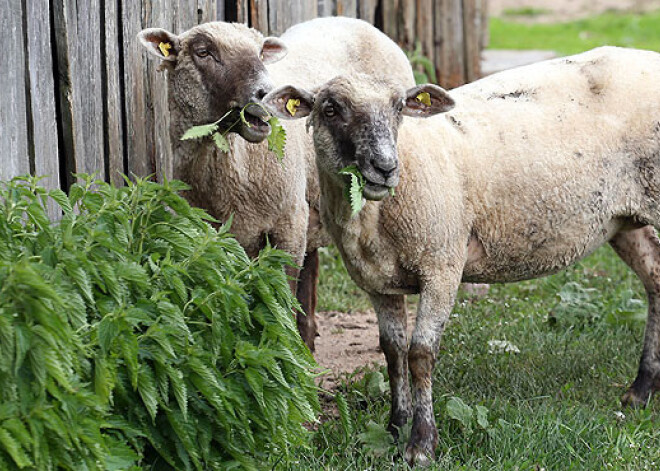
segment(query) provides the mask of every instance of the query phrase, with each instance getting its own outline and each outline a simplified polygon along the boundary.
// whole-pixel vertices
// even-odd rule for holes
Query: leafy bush
[[[59,190],[48,191],[38,186],[36,178],[17,179],[0,189],[0,469],[199,469],[258,469],[265,460],[307,440],[307,432],[302,423],[315,420],[318,402],[310,368],[314,361],[298,335],[291,311],[296,307],[281,265],[292,262],[286,254],[267,247],[255,261],[248,258],[225,226],[216,231],[203,211],[190,207],[176,192],[186,188],[181,182],[166,182],[164,186],[143,180],[119,189],[80,175],[85,183],[72,186],[69,197]],[[51,198],[61,207],[63,215],[58,224],[50,224],[46,209]]]

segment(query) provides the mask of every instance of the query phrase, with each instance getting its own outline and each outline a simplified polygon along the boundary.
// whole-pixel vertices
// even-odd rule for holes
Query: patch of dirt
[[[660,9],[660,0],[489,0],[488,6],[490,15],[501,16],[508,10],[515,10],[526,8],[545,11],[545,13],[532,16],[516,16],[515,18],[525,21],[540,22],[550,22],[569,21],[603,13],[609,10],[614,10],[632,12],[642,12]]]
[[[320,366],[329,371],[318,379],[320,386],[327,389],[333,389],[337,386],[342,375],[351,373],[363,366],[384,365],[386,360],[379,346],[377,317],[373,309],[363,312],[344,313],[335,311],[322,312],[316,313],[319,335],[316,340],[316,351],[314,355]],[[408,315],[409,319],[408,324],[409,331],[414,322],[409,310]]]
[[[346,313],[334,311],[320,312],[316,313],[319,335],[315,342],[316,350],[314,356],[321,368],[328,371],[319,378],[318,382],[321,387],[331,390],[338,386],[342,377],[351,376],[358,379],[361,375],[359,369],[366,366],[385,365],[385,358],[379,346],[379,338],[377,318],[375,312],[371,309],[363,312]],[[474,299],[486,297],[488,290],[487,285],[462,285],[462,294],[458,298]],[[415,324],[416,304],[409,299],[407,303],[407,322],[408,338],[410,338]]]

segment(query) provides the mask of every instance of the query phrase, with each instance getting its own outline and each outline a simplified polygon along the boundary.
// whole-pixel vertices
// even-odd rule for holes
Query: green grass
[[[506,9],[502,12],[504,16],[515,16],[534,17],[549,14],[553,11],[548,9],[531,7],[527,6],[528,7],[512,8]]]
[[[439,429],[438,461],[430,468],[436,470],[660,470],[660,401],[656,398],[645,411],[623,410],[625,419],[617,418],[620,397],[636,375],[643,333],[646,303],[641,283],[607,246],[577,265],[552,277],[506,285],[492,285],[489,297],[471,302],[461,296],[454,309],[454,316],[445,333],[434,373],[435,416]],[[378,372],[370,372],[358,381],[347,380],[341,390],[348,402],[352,433],[348,437],[340,419],[329,419],[319,426],[310,449],[301,450],[277,462],[273,470],[408,470],[382,430],[389,416],[389,393],[373,386],[374,378],[387,373],[384,367]],[[642,16],[609,14],[566,24],[524,24],[495,19],[491,21],[491,48],[552,49],[562,54],[576,53],[605,44],[660,50],[660,11]],[[370,307],[368,298],[351,282],[335,249],[324,249],[321,254],[319,310],[359,311]],[[479,405],[488,408],[488,431],[474,423],[462,424],[448,415],[447,404],[455,396],[474,409]],[[488,340],[507,340],[521,349],[519,354],[489,354]]]
[[[602,45],[610,45],[630,47],[660,51],[660,11],[640,15],[608,13],[594,17],[572,22],[552,24],[534,24],[522,23],[500,18],[492,18],[490,24],[491,39],[489,47],[493,49],[547,49],[556,51],[561,54],[575,54]]]
[[[493,285],[487,298],[471,301],[461,297],[454,310],[454,318],[446,330],[434,375],[435,414],[439,429],[438,461],[431,469],[509,469],[532,470],[657,469],[660,465],[660,405],[656,399],[646,411],[624,410],[625,420],[617,419],[615,413],[620,410],[619,398],[636,374],[644,324],[637,319],[645,316],[645,295],[635,275],[620,261],[609,247],[604,247],[580,264],[551,277],[508,285]],[[345,470],[362,469],[382,470],[406,469],[393,447],[380,457],[372,456],[379,444],[358,439],[370,421],[382,426],[388,422],[389,392],[382,394],[369,385],[374,373],[361,380],[346,383],[342,390],[348,401],[354,436],[347,442],[340,420],[330,420],[319,427],[312,448],[280,462],[275,469]],[[327,250],[323,252],[320,292],[320,310],[331,308],[347,311],[368,306],[366,296],[354,289],[335,251]],[[446,404],[450,397],[458,397],[471,407],[482,405],[488,409],[489,432],[474,426],[469,431],[447,415]],[[509,340],[521,350],[519,354],[489,354],[488,340]]]

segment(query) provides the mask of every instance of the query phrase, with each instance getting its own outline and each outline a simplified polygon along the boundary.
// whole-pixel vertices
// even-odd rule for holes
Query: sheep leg
[[[378,317],[380,346],[386,357],[391,393],[391,411],[388,429],[397,440],[398,436],[398,429],[406,424],[412,413],[412,403],[408,377],[407,340],[407,318],[405,304],[405,297],[401,295],[382,295],[372,294],[370,297]]]
[[[303,265],[305,259],[306,235],[307,227],[306,222],[308,218],[307,208],[306,204],[301,210],[295,211],[282,220],[281,219],[271,233],[271,243],[279,249],[292,254],[294,261],[298,266],[285,268],[286,273],[289,277],[289,283],[292,293],[297,296],[298,294],[298,285],[300,270],[300,265]],[[312,353],[316,347],[314,345],[316,330],[315,320],[313,315],[308,319],[303,305],[303,312],[296,312],[296,318],[298,327],[301,337]],[[302,220],[306,224],[300,224]],[[302,273],[308,277],[308,273]],[[313,328],[310,328],[310,323]]]
[[[427,281],[422,288],[415,326],[408,355],[409,366],[412,378],[414,403],[412,428],[410,441],[407,447],[405,457],[409,464],[428,465],[435,457],[435,449],[437,445],[437,430],[433,412],[432,391],[432,374],[436,356],[443,331],[450,314],[460,282],[461,274],[460,272],[446,272],[434,280]]]
[[[298,281],[296,296],[301,305],[303,312],[297,313],[297,326],[302,338],[313,353],[315,350],[315,337],[318,336],[315,314],[317,298],[317,283],[319,268],[319,258],[318,251],[316,249],[306,254],[303,266]]]
[[[631,386],[621,399],[623,405],[635,407],[646,406],[652,394],[660,388],[660,242],[653,226],[646,226],[642,228],[618,232],[610,242],[615,251],[638,276],[642,282],[647,293],[649,308],[641,358],[637,377]]]

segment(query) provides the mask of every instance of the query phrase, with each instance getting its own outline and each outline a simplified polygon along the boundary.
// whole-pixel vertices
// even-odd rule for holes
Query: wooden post
[[[0,0],[0,39],[2,46],[2,54],[0,54],[0,117],[0,145],[2,160],[0,167],[0,179],[6,180],[20,174],[27,174],[30,169],[29,162],[26,95],[25,84],[25,53],[21,3],[13,0]]]
[[[123,184],[122,174],[126,173],[124,166],[124,119],[123,112],[124,106],[120,63],[123,59],[122,54],[122,46],[120,39],[121,25],[119,15],[119,0],[105,0],[104,22],[105,26],[105,51],[106,100],[105,113],[106,119],[105,132],[106,130],[108,180],[115,185]]]

